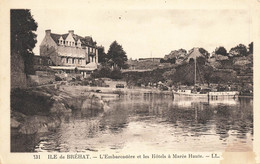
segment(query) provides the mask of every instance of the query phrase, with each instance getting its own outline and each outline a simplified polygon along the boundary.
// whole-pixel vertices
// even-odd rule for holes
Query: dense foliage
[[[227,54],[228,56],[227,51],[224,47],[220,46],[221,47],[217,47],[215,51],[215,54],[220,55],[227,56]]]
[[[176,58],[175,57],[173,58],[168,58],[167,60],[163,59],[160,60],[160,63],[168,63],[175,64],[176,62]]]
[[[94,71],[91,75],[92,78],[107,78],[116,79],[120,79],[122,78],[122,74],[120,69],[116,68],[112,69],[109,67],[111,66],[106,65],[102,66],[98,69]]]
[[[117,43],[117,41],[114,41],[110,46],[110,47],[107,54],[108,62],[109,62],[111,66],[117,67],[121,69],[122,68],[127,68],[127,59],[126,52],[124,51],[122,46]]]
[[[107,61],[107,55],[106,54],[103,46],[99,46],[98,49],[98,62],[102,64],[106,63]]]
[[[230,57],[237,57],[246,56],[247,54],[247,47],[245,45],[241,44],[237,45],[237,46],[230,49],[229,54]]]
[[[28,74],[32,74],[33,72],[33,58],[34,54],[32,50],[33,50],[37,41],[36,39],[37,35],[34,33],[37,29],[38,26],[31,14],[30,10],[25,9],[21,9],[17,10],[18,9],[12,9],[11,12],[11,54],[17,53],[23,57],[25,65],[25,73]]]
[[[209,52],[203,48],[199,48],[199,52],[205,56],[207,59],[210,55]]]
[[[249,45],[248,52],[249,54],[253,54],[253,43],[252,41]]]

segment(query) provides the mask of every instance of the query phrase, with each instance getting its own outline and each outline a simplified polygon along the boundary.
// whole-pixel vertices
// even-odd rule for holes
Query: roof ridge
[[[79,35],[75,34],[72,34],[73,39],[76,41],[80,40],[82,45],[89,46],[94,46],[96,45],[96,41],[93,40],[92,36],[87,36],[83,37]],[[62,34],[52,33],[51,32],[51,36],[54,41],[58,44],[60,42],[58,41],[60,37],[61,37],[65,40],[69,34],[69,33]]]

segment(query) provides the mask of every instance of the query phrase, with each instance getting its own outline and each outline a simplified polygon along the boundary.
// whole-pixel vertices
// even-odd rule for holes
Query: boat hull
[[[177,92],[173,91],[174,96],[178,96],[193,97],[208,97],[212,98],[225,97],[237,97],[239,94],[239,92],[235,91],[231,91],[215,92],[210,92],[201,94],[199,93],[189,93]]]

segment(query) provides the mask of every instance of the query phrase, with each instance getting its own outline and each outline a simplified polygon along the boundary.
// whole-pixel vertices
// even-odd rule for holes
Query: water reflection
[[[237,142],[241,143],[235,150],[244,151],[243,146],[248,146],[252,147],[253,133],[253,103],[252,99],[242,98],[244,99],[229,99],[213,101],[182,99],[174,99],[170,96],[165,95],[147,94],[135,94],[126,95],[115,101],[110,101],[109,105],[110,109],[106,111],[89,110],[89,111],[81,110],[75,111],[72,115],[62,119],[61,127],[54,133],[43,134],[42,136],[38,136],[39,141],[34,147],[34,151],[58,151],[65,152],[69,151],[73,152],[92,151],[104,151],[113,150],[117,152],[126,151],[136,151],[136,146],[138,146],[138,151],[152,150],[163,151],[223,151],[230,144]]]

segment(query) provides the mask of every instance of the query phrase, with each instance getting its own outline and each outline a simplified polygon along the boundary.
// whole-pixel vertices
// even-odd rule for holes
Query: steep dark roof
[[[89,36],[85,37],[80,36],[75,34],[73,34],[73,37],[76,43],[79,39],[81,41],[81,45],[84,46],[90,46],[94,47],[96,46],[96,42],[94,41],[93,41],[92,37]],[[69,34],[70,33],[64,34],[59,34],[51,33],[50,35],[52,38],[56,43],[57,45],[59,42],[59,38],[61,37],[65,40]]]
[[[185,58],[184,60],[188,60],[188,62],[190,58],[194,58],[193,59],[200,57],[200,56],[204,57],[206,56],[202,54],[199,50],[200,49],[196,47],[196,48],[191,49],[188,54]]]
[[[58,44],[58,41],[61,36],[62,35],[51,33],[50,35],[54,41]]]
[[[64,40],[66,39],[69,34],[67,33],[68,34],[63,34],[61,35]]]
[[[92,37],[88,36],[84,37],[84,38],[80,36],[79,35],[80,39],[80,40],[82,44],[82,45],[89,46],[96,46],[96,42],[93,41]]]
[[[73,33],[73,37],[75,41],[79,41],[77,40],[82,39],[84,38],[78,35],[74,34]]]

